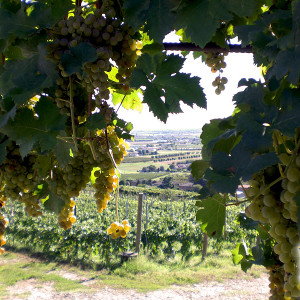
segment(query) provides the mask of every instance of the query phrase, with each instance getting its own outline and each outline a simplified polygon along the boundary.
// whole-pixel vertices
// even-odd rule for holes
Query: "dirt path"
[[[164,300],[168,299],[172,300],[193,299],[235,300],[239,299],[248,300],[257,300],[268,299],[269,295],[267,275],[263,275],[261,278],[246,280],[229,280],[222,283],[216,282],[205,282],[188,286],[172,286],[171,288],[144,293],[146,294],[139,293],[134,290],[127,290],[115,289],[108,287],[102,288],[94,293],[59,293],[54,290],[51,282],[42,285],[36,279],[31,279],[19,282],[8,290],[10,295],[7,299],[11,300],[26,299],[30,300],[45,299],[53,299],[57,300],[66,299],[76,299],[81,300],[85,299],[126,300],[139,300],[143,299],[152,300]],[[82,284],[88,284],[84,282]]]
[[[42,283],[36,279],[32,279],[20,281],[15,285],[8,288],[7,296],[0,298],[6,300],[41,300],[45,299],[58,300],[66,299],[77,300],[92,300],[96,299],[111,300],[140,300],[144,299],[151,300],[183,300],[188,299],[211,300],[236,300],[240,299],[247,300],[265,300],[269,298],[268,277],[264,272],[260,278],[240,279],[236,279],[224,280],[223,282],[207,281],[197,284],[182,286],[172,286],[166,289],[158,290],[145,293],[141,293],[131,289],[117,289],[110,287],[103,287],[98,281],[88,278],[66,269],[50,271],[60,276],[70,280],[79,281],[83,286],[87,286],[91,288],[90,293],[89,291],[81,292],[57,292],[54,287],[53,282]],[[37,261],[24,255],[18,255],[18,259],[11,259],[9,263],[24,261]],[[6,263],[3,260],[0,265]]]

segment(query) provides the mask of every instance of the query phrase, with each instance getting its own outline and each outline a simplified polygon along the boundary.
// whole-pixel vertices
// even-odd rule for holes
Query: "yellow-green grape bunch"
[[[91,172],[96,163],[93,157],[92,153],[88,144],[82,143],[78,143],[78,151],[73,153],[73,157],[67,165],[62,168],[57,167],[52,170],[52,178],[49,178],[49,182],[55,183],[54,192],[61,197],[70,199],[70,198],[79,196],[79,192],[84,188],[89,181]]]
[[[74,214],[74,209],[76,204],[74,200],[70,199],[66,199],[63,207],[58,218],[59,225],[65,230],[70,229],[72,225],[76,220],[76,216]]]
[[[29,216],[41,216],[41,211],[40,204],[38,198],[34,194],[35,187],[39,184],[40,178],[38,174],[35,170],[35,166],[36,156],[33,154],[28,154],[24,159],[22,158],[18,147],[14,144],[7,145],[7,155],[2,165],[3,178],[2,179],[5,183],[4,189],[2,193],[4,197],[10,198],[14,200],[17,200],[25,204],[25,210]]]
[[[298,208],[294,198],[296,194],[300,189],[300,157],[299,153],[288,154],[285,152],[279,155],[280,165],[271,169],[275,170],[275,177],[271,178],[267,177],[271,175],[266,171],[254,175],[253,179],[249,181],[250,187],[247,191],[247,195],[252,201],[245,211],[246,215],[257,221],[271,225],[269,233],[276,242],[274,247],[274,251],[278,256],[279,261],[283,263],[284,277],[283,281],[284,293],[284,298],[272,298],[275,299],[294,299],[300,296],[300,243],[297,222],[298,221],[297,212]],[[267,185],[274,180],[281,177],[284,178],[275,185]]]
[[[60,78],[58,84],[63,89],[58,89],[56,95],[57,99],[65,95],[67,83],[63,78],[70,77],[61,63],[62,55],[70,53],[70,48],[78,46],[81,43],[87,43],[95,48],[97,53],[97,59],[84,65],[82,73],[76,73],[74,82],[78,82],[85,88],[88,93],[93,93],[97,106],[101,105],[103,100],[108,100],[110,95],[109,88],[111,84],[107,73],[111,71],[112,66],[117,66],[118,70],[115,78],[120,82],[113,82],[126,91],[129,89],[129,80],[137,59],[140,54],[141,44],[131,37],[135,34],[133,29],[127,26],[122,20],[118,19],[113,7],[115,1],[103,1],[102,6],[93,11],[90,9],[79,8],[67,19],[59,21],[57,25],[52,30],[51,38],[48,46],[49,58],[59,65]],[[59,101],[58,106],[66,106],[63,102]]]
[[[226,55],[227,57],[228,53],[226,52],[222,53],[214,52],[210,52],[206,53],[206,58],[205,62],[207,66],[211,68],[212,73],[217,73],[215,72],[219,71],[219,74],[212,83],[213,86],[216,87],[215,93],[218,95],[225,89],[225,85],[228,81],[226,77],[222,77],[221,74],[226,66],[225,60],[224,60]]]
[[[123,220],[122,223],[116,222],[112,223],[108,229],[107,228],[107,232],[113,240],[120,237],[125,238],[130,230],[130,228],[131,228],[129,223],[128,220]]]
[[[284,275],[285,273],[283,269],[282,265],[276,265],[267,269],[269,269],[269,282],[270,282],[269,286],[271,294],[270,298],[268,299],[273,300],[284,299],[284,287],[283,289]]]
[[[212,86],[216,87],[215,93],[218,95],[220,95],[220,94],[224,89],[225,91],[225,85],[228,81],[229,80],[225,77],[221,77],[219,74],[219,77],[218,75],[212,83]]]
[[[114,191],[116,187],[118,182],[118,178],[116,174],[115,165],[119,165],[127,153],[126,150],[128,147],[127,143],[121,138],[119,138],[114,130],[114,126],[108,126],[106,131],[102,130],[98,131],[98,137],[104,141],[99,144],[96,140],[94,144],[96,151],[96,155],[99,161],[100,170],[95,172],[94,174],[96,178],[94,186],[95,190],[96,190],[95,195],[97,206],[98,211],[101,212],[107,207],[107,204],[110,199],[110,194]]]
[[[4,207],[6,203],[7,199],[4,195],[0,195],[0,209]]]
[[[107,208],[107,204],[110,199],[110,195],[114,190],[116,187],[118,182],[118,178],[115,173],[115,169],[113,168],[113,164],[112,164],[110,169],[105,169],[101,171],[97,170],[94,174],[96,178],[95,183],[93,186],[94,187],[96,191],[95,195],[97,206],[98,212],[102,212],[103,210]]]
[[[0,215],[0,255],[4,253],[5,252],[4,248],[2,248],[6,243],[6,241],[4,237],[5,230],[8,224],[8,220],[4,215]]]

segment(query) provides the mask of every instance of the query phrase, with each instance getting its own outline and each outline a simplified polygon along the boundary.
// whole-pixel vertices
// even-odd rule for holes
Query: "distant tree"
[[[174,184],[172,183],[172,179],[174,179],[170,176],[165,176],[167,177],[164,177],[162,182],[160,186],[158,187],[165,188],[174,188]]]

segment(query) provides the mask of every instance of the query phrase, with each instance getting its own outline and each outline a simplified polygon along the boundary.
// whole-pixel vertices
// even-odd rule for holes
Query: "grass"
[[[77,281],[67,279],[55,273],[61,268],[55,263],[52,263],[39,261],[37,262],[20,258],[20,255],[17,253],[13,253],[9,252],[0,257],[0,295],[4,296],[7,292],[6,289],[10,286],[14,286],[17,282],[31,279],[35,279],[42,284],[46,282],[52,282],[55,290],[59,292],[64,291],[64,292],[71,291],[80,291],[90,289],[82,284],[77,280]]]
[[[122,264],[114,262],[111,267],[97,271],[89,269],[82,269],[72,266],[63,266],[53,262],[46,262],[41,260],[33,261],[29,258],[24,261],[24,255],[19,259],[20,254],[16,253],[7,253],[0,257],[0,295],[5,296],[7,292],[6,289],[20,281],[33,278],[42,284],[46,282],[51,282],[56,291],[81,291],[92,292],[95,287],[100,288],[106,286],[110,286],[117,289],[134,289],[140,292],[146,292],[166,288],[172,285],[185,285],[199,283],[205,281],[217,281],[221,282],[228,279],[258,277],[264,272],[264,268],[255,266],[246,274],[242,272],[240,266],[233,265],[230,250],[224,250],[221,254],[217,255],[213,254],[212,249],[207,258],[203,262],[200,256],[195,256],[187,261],[183,261],[179,254],[172,258],[166,259],[163,255],[152,258],[145,254],[142,254],[135,259],[126,262]],[[95,281],[93,288],[82,285],[79,280],[73,280],[67,279],[59,275],[62,270],[66,271],[67,267],[67,272],[71,272],[84,277]]]

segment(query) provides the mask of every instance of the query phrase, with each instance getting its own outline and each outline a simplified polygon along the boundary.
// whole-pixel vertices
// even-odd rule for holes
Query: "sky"
[[[244,89],[237,87],[240,79],[247,78],[262,79],[260,69],[254,65],[252,54],[238,53],[233,53],[228,55],[225,59],[227,66],[221,76],[227,77],[228,82],[225,86],[225,90],[219,95],[215,95],[215,88],[211,85],[218,73],[213,74],[210,70],[201,60],[201,58],[194,60],[191,54],[189,55],[181,71],[185,73],[189,73],[193,76],[201,77],[200,84],[203,89],[207,99],[207,110],[194,106],[193,108],[184,104],[181,105],[183,113],[170,115],[166,124],[158,120],[149,110],[147,105],[143,105],[143,111],[140,113],[136,111],[129,111],[121,107],[119,111],[119,116],[126,121],[132,122],[134,127],[134,131],[152,131],[197,129],[201,130],[202,126],[210,121],[211,119],[228,117],[232,114],[234,107],[232,100],[234,94]]]

